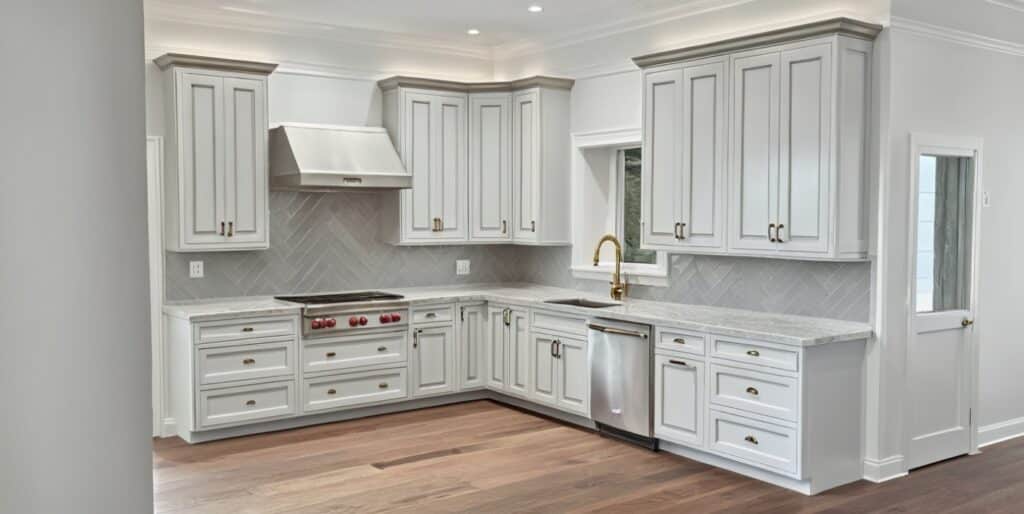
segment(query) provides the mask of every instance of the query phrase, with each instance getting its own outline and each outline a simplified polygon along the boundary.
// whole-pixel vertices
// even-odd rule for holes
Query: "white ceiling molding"
[[[1024,12],[1024,0],[987,0],[988,3],[1007,8],[1022,12]]]
[[[492,49],[486,46],[469,44],[464,41],[449,40],[347,26],[284,18],[251,11],[193,7],[166,3],[159,0],[146,0],[145,5],[145,17],[147,21],[165,21],[217,28],[222,28],[278,34],[301,38],[311,38],[341,43],[393,49],[419,51],[443,55],[473,58],[490,61],[493,57]]]
[[[1024,44],[989,37],[974,33],[959,30],[900,17],[893,16],[891,22],[892,29],[897,31],[982,49],[1017,56],[1024,56]]]

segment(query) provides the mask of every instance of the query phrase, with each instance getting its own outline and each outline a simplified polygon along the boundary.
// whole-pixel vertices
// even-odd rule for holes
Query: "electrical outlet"
[[[190,278],[204,278],[204,261],[189,261],[189,274]]]
[[[457,275],[466,275],[470,274],[470,270],[471,268],[470,264],[470,260],[456,260],[456,271]]]

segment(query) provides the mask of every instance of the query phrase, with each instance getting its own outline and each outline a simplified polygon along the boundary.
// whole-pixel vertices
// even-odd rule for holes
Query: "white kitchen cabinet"
[[[512,238],[512,229],[510,225],[512,219],[511,100],[511,93],[474,93],[469,96],[470,123],[469,142],[469,187],[470,239],[477,241],[509,242]]]
[[[533,77],[516,81],[476,84],[393,76],[378,83],[383,93],[384,124],[414,181],[411,190],[386,192],[383,199],[382,237],[391,244],[410,245],[449,244],[454,243],[556,245],[569,244],[570,224],[567,198],[569,187],[569,91],[574,81],[547,77]]]
[[[727,137],[726,109],[727,59],[720,57],[691,63],[661,67],[646,71],[644,75],[644,113],[642,245],[647,248],[672,251],[681,250],[722,252],[725,248],[725,185]]]
[[[506,389],[506,372],[508,332],[508,318],[510,310],[506,307],[488,303],[487,312],[487,336],[486,343],[487,347],[486,356],[487,361],[486,370],[486,387],[498,391]]]
[[[561,336],[558,340],[557,353],[557,373],[556,406],[561,409],[585,417],[590,417],[590,366],[588,356],[588,347],[586,339]]]
[[[512,307],[510,311],[507,329],[507,377],[506,392],[528,398],[530,392],[532,375],[531,370],[531,350],[532,342],[530,338],[529,321],[529,316],[526,310]]]
[[[557,355],[557,336],[540,333],[533,333],[531,337],[532,341],[531,348],[531,371],[533,379],[530,385],[529,397],[531,401],[552,405],[557,403],[558,370]]]
[[[385,192],[383,206],[386,212],[398,214],[397,222],[387,223],[383,226],[387,240],[397,244],[421,242],[430,243],[461,241],[467,240],[467,183],[468,179],[467,144],[467,96],[462,93],[408,89],[398,89],[390,93],[385,107],[386,125],[407,170],[412,176],[413,185],[411,189]]]
[[[458,378],[460,390],[467,390],[483,388],[485,384],[487,363],[486,359],[488,331],[488,309],[485,303],[460,305],[458,363]]]
[[[871,108],[871,61],[873,41],[879,28],[847,19],[835,19],[765,35],[644,56],[634,59],[644,70],[644,172],[642,245],[647,248],[671,251],[816,260],[862,260],[867,258],[869,115]]]
[[[663,353],[655,355],[655,378],[654,393],[655,408],[654,433],[657,438],[699,448],[704,446],[705,400],[705,365],[703,360]]]
[[[165,243],[168,250],[181,252],[251,250],[269,248],[267,147],[268,127],[267,100],[267,76],[277,65],[222,60],[169,54],[155,60],[165,74],[166,118],[165,187]]]
[[[454,368],[455,339],[453,329],[450,325],[432,327],[413,328],[413,347],[410,353],[410,364],[412,385],[410,389],[411,396],[418,397],[452,392],[455,390],[456,378]]]

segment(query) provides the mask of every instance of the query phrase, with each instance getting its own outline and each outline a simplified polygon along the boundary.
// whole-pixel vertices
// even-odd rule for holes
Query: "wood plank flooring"
[[[154,440],[155,511],[181,513],[275,513],[464,512],[487,513],[516,512],[727,512],[1024,512],[1024,439],[987,447],[981,455],[959,458],[915,471],[910,477],[879,484],[858,482],[811,498],[666,453],[655,453],[486,400],[189,446],[178,438]]]

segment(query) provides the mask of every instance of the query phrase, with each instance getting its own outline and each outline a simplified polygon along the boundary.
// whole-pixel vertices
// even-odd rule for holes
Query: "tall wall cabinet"
[[[871,110],[872,42],[882,28],[843,17],[778,31],[635,58],[643,69],[644,97],[642,245],[646,248],[691,253],[708,253],[822,260],[855,260],[867,258],[868,244],[869,119]]]
[[[403,245],[513,243],[535,245],[570,244],[569,206],[564,200],[569,188],[569,92],[574,81],[547,77],[536,77],[511,82],[472,84],[394,76],[379,83],[384,95],[384,123],[407,169],[414,176],[411,190],[385,192],[383,236],[389,243]]]
[[[268,126],[267,77],[277,66],[273,64],[210,58],[167,53],[154,61],[164,74],[165,114],[165,245],[168,250],[183,252],[256,250],[269,248],[267,145]]]

